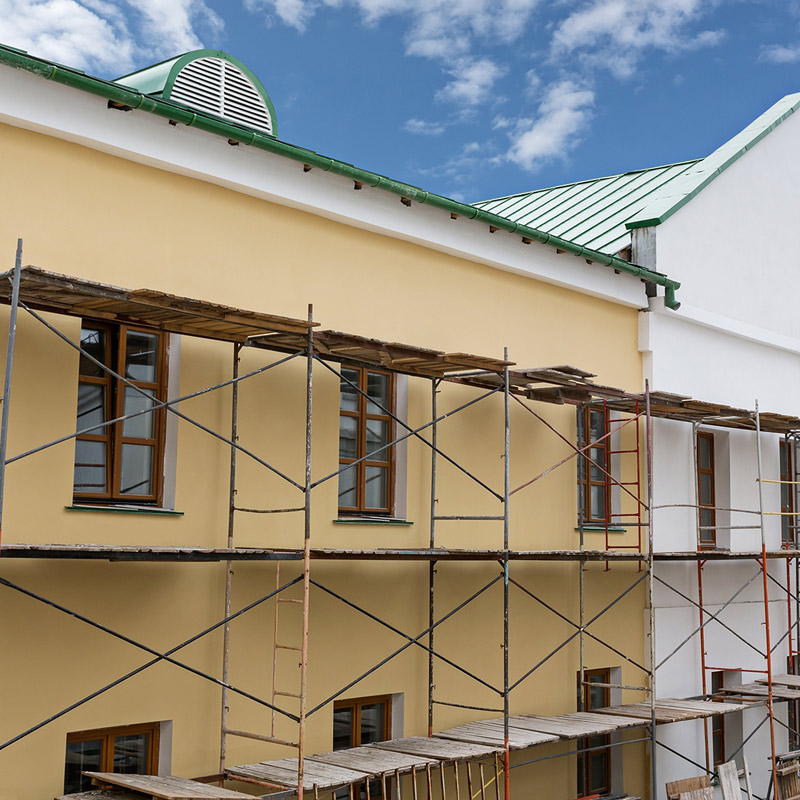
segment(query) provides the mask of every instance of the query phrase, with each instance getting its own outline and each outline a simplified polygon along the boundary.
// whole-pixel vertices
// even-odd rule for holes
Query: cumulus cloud
[[[474,106],[484,102],[494,87],[497,80],[505,74],[505,69],[497,65],[490,58],[460,59],[452,70],[448,70],[452,78],[437,94],[437,99],[456,103],[463,106]]]
[[[551,52],[555,59],[578,52],[584,62],[608,69],[618,77],[629,77],[644,53],[651,48],[672,53],[716,45],[724,38],[724,30],[704,30],[696,34],[691,28],[714,3],[707,0],[591,0],[560,22],[553,34]]]
[[[548,86],[535,118],[519,120],[512,135],[512,144],[507,154],[507,158],[527,170],[532,170],[546,162],[563,157],[578,144],[592,117],[595,96],[593,91],[571,80],[565,79]]]
[[[153,61],[202,46],[200,35],[204,34],[217,35],[223,27],[222,20],[201,0],[127,0],[121,4],[96,0],[0,0],[0,41],[27,50],[32,54],[83,69],[97,70],[113,75],[130,70],[144,59]]]
[[[431,122],[412,118],[406,121],[404,125],[404,130],[409,133],[419,135],[438,136],[445,132],[445,125],[441,123]]]
[[[760,54],[760,60],[777,64],[791,64],[800,62],[800,45],[792,45],[786,46],[784,45],[772,44],[763,47]]]

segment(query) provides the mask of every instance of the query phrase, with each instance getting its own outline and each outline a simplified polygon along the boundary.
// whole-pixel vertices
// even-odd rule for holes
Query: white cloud
[[[128,71],[142,62],[155,61],[202,46],[198,31],[217,34],[222,30],[223,21],[201,0],[128,0],[122,4],[96,0],[0,0],[0,41],[39,56],[71,66],[114,74]]]
[[[577,52],[582,60],[591,67],[603,67],[622,78],[630,76],[646,50],[655,49],[672,53],[716,45],[723,39],[725,33],[720,30],[705,30],[695,34],[690,27],[716,3],[707,0],[589,0],[583,7],[566,17],[556,28],[553,35],[551,51],[554,60]]]
[[[447,83],[445,87],[437,92],[437,99],[452,102],[464,106],[474,106],[484,102],[488,97],[496,82],[507,71],[488,58],[462,59],[457,62],[453,69],[449,70],[452,80]]]
[[[762,47],[760,55],[760,60],[777,64],[791,64],[800,62],[800,45],[792,45],[788,46],[773,44]]]
[[[438,123],[421,120],[412,118],[406,121],[404,125],[404,130],[409,133],[419,135],[438,136],[445,132],[445,125]]]
[[[512,136],[512,145],[507,154],[507,158],[525,169],[533,170],[545,162],[563,157],[578,144],[591,119],[595,96],[592,90],[565,79],[549,86],[538,109],[536,119],[520,119]]]

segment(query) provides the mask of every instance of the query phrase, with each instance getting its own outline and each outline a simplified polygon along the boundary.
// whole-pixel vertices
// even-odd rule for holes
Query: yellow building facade
[[[18,236],[24,240],[23,264],[124,289],[146,289],[303,321],[310,303],[319,329],[502,361],[506,349],[513,369],[570,364],[597,374],[599,383],[641,391],[636,298],[645,294],[641,277],[614,273],[616,268],[504,230],[303,164],[138,110],[128,113],[82,88],[44,80],[42,69],[0,67],[12,100],[1,114],[0,139],[4,178],[0,238],[10,268]],[[0,780],[5,796],[30,800],[58,796],[65,790],[65,753],[77,734],[159,722],[158,771],[190,778],[219,772],[221,686],[163,659],[17,740],[13,739],[224,618],[227,559],[165,561],[43,557],[49,545],[98,545],[113,548],[226,548],[229,529],[232,392],[230,386],[181,402],[179,411],[219,434],[218,438],[175,416],[164,422],[163,453],[153,467],[161,487],[153,504],[75,495],[76,445],[74,438],[7,465],[0,578],[149,646],[148,653],[6,584],[1,593]],[[328,593],[318,583],[413,638],[429,627],[429,567],[435,562],[434,618],[438,620],[503,573],[503,564],[490,555],[479,558],[311,558],[308,643],[306,755],[334,749],[334,709],[347,699],[390,698],[392,738],[428,734],[428,652],[413,644],[352,686],[352,682],[409,640]],[[433,729],[439,731],[501,714],[505,651],[512,684],[572,634],[579,615],[579,569],[576,561],[515,559],[509,575],[568,619],[562,619],[514,584],[510,588],[507,650],[503,641],[503,580],[498,580],[435,630],[435,650],[482,680],[435,659]],[[508,548],[514,551],[577,550],[579,542],[575,459],[546,472],[569,455],[577,432],[575,406],[510,400],[509,486],[513,489],[547,472],[508,502]],[[503,550],[504,398],[502,390],[439,422],[434,515],[497,518],[436,521],[436,548]],[[343,512],[334,476],[310,492],[310,547],[340,551],[425,550],[431,537],[431,447],[414,435],[392,448],[389,513]],[[9,409],[8,458],[75,431],[80,375],[79,354],[22,308],[17,326]],[[284,591],[277,624],[273,597],[230,624],[228,682],[297,715],[298,698],[272,695],[274,668],[279,691],[299,692],[298,650],[278,648],[302,646],[302,581]],[[304,485],[307,360],[302,356],[238,384],[238,444]],[[586,564],[584,617],[590,619],[626,593],[590,630],[629,659],[586,636],[583,659],[586,669],[610,669],[614,685],[642,686],[646,644],[646,599],[640,561]],[[163,389],[171,400],[231,379],[234,349],[229,341],[165,333]],[[509,712],[551,716],[576,711],[580,640],[573,638],[509,693]],[[315,482],[340,470],[344,357],[313,364],[311,479]],[[303,508],[305,493],[242,452],[238,452],[234,504],[253,509]],[[302,552],[304,513],[235,513],[235,547]],[[235,560],[229,605],[234,613],[302,574],[302,560]],[[570,798],[579,795],[575,753],[512,769],[511,794]],[[648,757],[641,730],[619,733],[608,762],[614,792],[648,793]],[[250,698],[228,691],[228,728],[296,742],[298,725]],[[431,421],[432,379],[389,369],[394,378],[393,413],[413,430]],[[222,626],[175,654],[187,666],[217,678],[222,675]],[[295,756],[277,743],[228,735],[226,766]],[[445,414],[486,392],[447,379],[436,383],[437,414]],[[243,375],[285,357],[281,352],[244,347],[237,367]],[[512,764],[574,751],[576,743],[556,742],[512,753]],[[39,312],[74,343],[80,342],[81,315]],[[611,533],[613,547],[637,545],[637,529]],[[585,530],[586,548],[604,550],[604,530]],[[56,115],[60,107],[72,109],[61,131],[37,113]],[[261,795],[270,788],[231,782],[229,787]],[[635,425],[620,434],[620,449],[633,446]],[[283,182],[299,186],[296,196],[281,195]],[[394,438],[407,432],[400,423],[388,422]],[[109,125],[90,134],[94,114]],[[643,692],[625,691],[625,703],[643,699]],[[23,559],[21,545],[31,545],[39,555]],[[119,322],[96,318],[115,332]]]

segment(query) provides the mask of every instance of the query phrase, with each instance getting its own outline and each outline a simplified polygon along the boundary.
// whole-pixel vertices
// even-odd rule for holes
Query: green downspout
[[[154,98],[123,86],[37,59],[21,52],[0,47],[0,63],[24,70],[49,80],[90,93],[125,107],[148,112],[229,140],[252,146],[349,179],[357,183],[380,189],[414,201],[482,222],[494,228],[545,244],[665,288],[665,305],[673,310],[679,307],[674,294],[681,284],[662,274],[636,265],[617,257],[586,248],[569,241],[517,223],[483,210],[353,166],[318,154],[313,151],[277,140],[273,137],[194,111],[172,102]]]

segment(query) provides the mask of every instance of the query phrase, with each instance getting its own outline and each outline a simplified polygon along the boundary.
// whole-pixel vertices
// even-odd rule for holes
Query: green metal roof
[[[800,107],[800,93],[785,96],[738,134],[705,158],[656,167],[479,202],[476,207],[611,255],[617,254],[631,243],[630,229],[661,224],[695,196],[720,174]]]
[[[689,161],[543,189],[477,203],[477,207],[520,223],[534,227],[608,254],[616,254],[629,245],[631,238],[625,223],[649,203],[654,194],[698,164],[698,160]]]
[[[319,154],[311,150],[285,142],[240,123],[228,121],[216,115],[188,108],[184,105],[130,88],[120,83],[104,80],[0,44],[0,65],[23,70],[42,78],[103,98],[113,107],[146,112],[223,138],[231,143],[236,142],[299,162],[309,169],[315,168],[353,180],[359,186],[367,185],[398,196],[403,200],[431,206],[449,212],[454,218],[463,217],[487,225],[490,233],[499,230],[520,236],[523,244],[535,241],[640,279],[664,287],[666,306],[676,310],[680,304],[674,296],[681,283],[661,273],[520,223],[468,204],[456,201]]]

